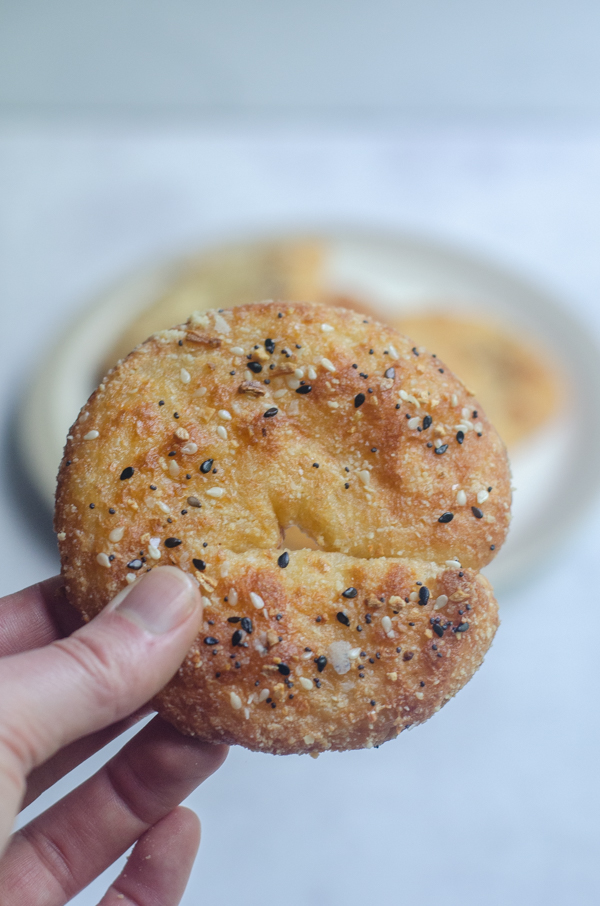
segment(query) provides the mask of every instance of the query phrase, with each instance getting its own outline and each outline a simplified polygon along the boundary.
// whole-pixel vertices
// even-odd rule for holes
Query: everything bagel
[[[151,567],[172,563],[193,574],[201,586],[205,607],[203,630],[174,679],[156,699],[159,712],[186,734],[275,753],[315,752],[374,746],[427,718],[459,690],[480,665],[497,628],[497,608],[488,582],[477,571],[492,559],[507,534],[510,508],[510,478],[504,446],[471,395],[435,356],[372,319],[349,311],[308,304],[263,303],[193,315],[185,325],[156,334],[117,365],[93,394],[70,432],[59,474],[55,522],[69,601],[90,619],[122,588]],[[319,543],[320,551],[282,549],[282,529],[295,524]]]

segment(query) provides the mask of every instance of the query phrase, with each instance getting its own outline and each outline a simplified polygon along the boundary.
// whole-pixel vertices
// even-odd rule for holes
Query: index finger
[[[0,599],[0,657],[11,655],[46,646],[52,642],[69,634],[83,624],[82,619],[65,599],[62,577],[56,576]]]

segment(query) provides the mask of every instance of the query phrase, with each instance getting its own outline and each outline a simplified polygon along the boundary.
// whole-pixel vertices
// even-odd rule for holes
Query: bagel
[[[155,701],[159,713],[186,734],[280,754],[372,747],[427,719],[465,684],[481,663],[498,625],[497,607],[489,583],[478,571],[495,556],[505,537],[510,517],[510,475],[504,446],[473,397],[436,357],[365,315],[319,305],[268,302],[194,314],[184,325],[154,335],[115,367],[93,393],[70,432],[59,473],[55,520],[68,599],[89,620],[119,591],[151,567],[171,563],[195,575],[204,598],[204,626],[181,668]],[[313,538],[320,549],[291,551],[281,547],[282,529],[294,525]]]

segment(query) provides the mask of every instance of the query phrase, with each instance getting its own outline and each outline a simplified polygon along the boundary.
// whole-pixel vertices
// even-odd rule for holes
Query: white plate
[[[583,326],[570,315],[566,304],[508,271],[464,253],[411,236],[335,231],[315,234],[326,246],[326,281],[332,290],[376,301],[384,311],[412,310],[434,303],[493,315],[542,340],[555,354],[571,383],[566,411],[513,456],[512,464],[515,487],[514,516],[508,541],[486,572],[497,587],[521,581],[557,549],[593,500],[600,486],[597,458],[600,447],[600,375],[599,352]],[[40,369],[26,399],[19,429],[19,446],[34,483],[49,505],[53,505],[56,474],[68,430],[96,383],[100,365],[126,326],[165,290],[187,268],[191,255],[144,267],[98,297],[58,341]]]

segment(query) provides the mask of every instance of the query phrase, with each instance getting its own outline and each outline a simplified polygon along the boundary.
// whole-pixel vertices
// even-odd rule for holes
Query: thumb
[[[190,576],[173,567],[155,568],[122,592],[91,622],[65,639],[61,639],[46,647],[0,660],[0,688],[4,691],[0,701],[0,770],[7,761],[10,774],[24,778],[34,768],[72,741],[107,726],[131,713],[161,689],[178,669],[200,627],[202,613],[200,593]]]

